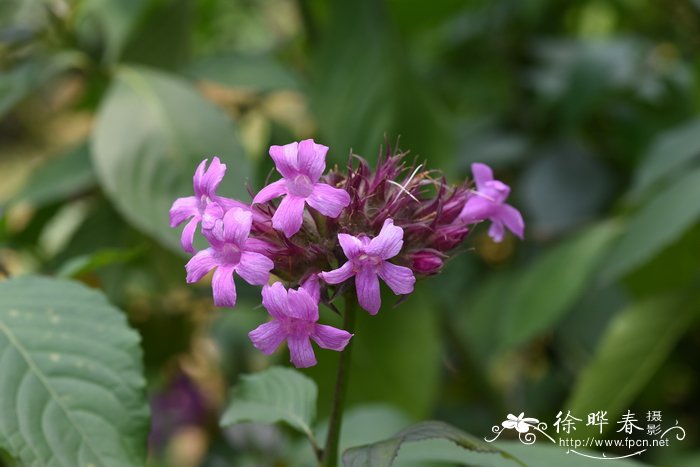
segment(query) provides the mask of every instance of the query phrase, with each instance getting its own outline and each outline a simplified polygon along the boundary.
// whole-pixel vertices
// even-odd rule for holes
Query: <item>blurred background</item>
[[[373,441],[422,418],[442,419],[483,438],[510,413],[525,413],[551,425],[560,409],[584,420],[589,412],[608,411],[608,436],[615,438],[621,413],[632,410],[645,427],[647,411],[662,411],[665,427],[677,422],[687,430],[686,440],[646,452],[641,460],[654,465],[700,466],[700,325],[700,80],[700,2],[696,0],[434,0],[336,0],[1,0],[0,11],[0,265],[3,276],[37,273],[74,278],[105,291],[142,335],[153,415],[151,446],[153,466],[228,466],[304,465],[305,444],[285,428],[245,425],[221,431],[217,422],[229,388],[240,376],[289,359],[284,350],[269,358],[254,350],[246,333],[266,318],[256,289],[239,282],[240,303],[235,310],[214,310],[208,283],[186,286],[178,232],[167,227],[167,211],[174,198],[190,194],[193,170],[203,158],[218,154],[229,166],[220,192],[250,202],[245,183],[258,190],[272,169],[267,147],[311,137],[331,147],[330,160],[343,164],[351,150],[373,161],[386,141],[396,143],[457,183],[469,175],[472,161],[487,162],[513,190],[510,200],[525,215],[527,239],[494,244],[481,226],[468,237],[466,251],[452,260],[441,274],[420,282],[416,293],[398,307],[386,306],[377,317],[361,316],[356,336],[345,443]],[[319,365],[305,372],[320,383],[320,418],[328,416],[337,354],[318,351]]]

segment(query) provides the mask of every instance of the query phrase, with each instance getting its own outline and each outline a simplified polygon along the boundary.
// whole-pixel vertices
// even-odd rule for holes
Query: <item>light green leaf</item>
[[[478,438],[468,434],[446,423],[437,421],[427,421],[416,424],[405,429],[388,439],[370,444],[351,448],[344,452],[342,458],[345,467],[391,467],[403,444],[434,439],[441,439],[448,440],[464,450],[472,452],[488,454],[495,454],[514,461],[511,465],[524,465],[514,457],[498,448],[492,444],[488,444]]]
[[[516,346],[555,325],[558,321],[583,293],[601,260],[607,252],[611,242],[619,232],[619,224],[609,222],[594,226],[544,254],[523,273],[514,290],[511,298],[506,301],[506,307],[501,318],[501,342],[507,346]]]
[[[80,276],[112,264],[126,263],[144,253],[143,248],[134,248],[130,250],[126,250],[114,248],[104,248],[89,254],[74,257],[62,264],[56,274],[57,276],[69,278],[76,278]]]
[[[109,466],[140,465],[145,464],[148,427],[148,408],[145,398],[139,335],[128,327],[124,314],[109,304],[102,294],[72,281],[33,277],[24,277],[0,283],[0,395],[0,448],[7,451],[23,465]]]
[[[204,58],[197,61],[188,67],[184,72],[189,76],[218,83],[228,87],[249,89],[254,91],[263,92],[284,89],[297,89],[299,85],[298,78],[287,69],[271,57],[263,55],[238,55],[230,54]]]
[[[169,228],[169,209],[176,197],[192,196],[192,177],[197,166],[203,159],[218,155],[229,167],[218,193],[222,195],[232,195],[247,199],[244,183],[249,173],[249,167],[232,121],[217,108],[202,98],[190,84],[172,76],[144,68],[121,68],[100,110],[92,138],[92,155],[99,180],[109,198],[126,218],[137,227],[173,249],[179,251],[179,230]]]
[[[691,161],[700,155],[700,119],[696,119],[665,132],[655,139],[637,172],[633,189],[634,193],[640,193],[661,180],[675,174],[679,174]]]
[[[312,380],[296,370],[282,367],[272,367],[264,371],[250,375],[243,375],[238,385],[233,388],[229,405],[221,418],[221,425],[226,426],[246,421],[270,423],[283,422],[306,435],[310,440],[315,441],[311,427],[316,414],[317,389],[316,384]]]
[[[602,276],[606,280],[613,280],[627,273],[650,260],[658,253],[677,239],[697,221],[700,216],[700,205],[697,201],[700,197],[700,169],[688,172],[650,200],[635,213],[626,227],[626,231],[610,253],[603,268]]]
[[[613,318],[600,343],[595,357],[581,374],[565,407],[575,414],[585,414],[601,410],[608,410],[608,420],[615,420],[625,410],[659,367],[699,313],[697,302],[691,303],[664,297],[657,297],[638,303],[632,304]]]

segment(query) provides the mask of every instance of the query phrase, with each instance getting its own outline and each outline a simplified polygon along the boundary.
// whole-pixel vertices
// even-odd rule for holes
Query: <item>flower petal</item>
[[[386,219],[380,232],[376,237],[371,240],[366,250],[368,254],[378,256],[384,260],[394,257],[399,253],[403,245],[403,228],[394,225],[392,219]]]
[[[223,220],[223,241],[234,243],[240,246],[244,244],[250,233],[252,222],[252,214],[249,212],[239,208],[234,208],[225,213]]]
[[[340,233],[338,236],[339,243],[345,255],[349,259],[353,259],[361,255],[364,251],[364,246],[360,239],[354,236],[347,234]]]
[[[472,163],[471,167],[474,179],[479,190],[483,189],[486,182],[494,180],[493,176],[493,172],[491,168],[487,165],[482,163]]]
[[[218,157],[214,157],[208,169],[203,172],[195,181],[195,192],[209,196],[213,196],[218,186],[226,173],[226,165],[221,163],[220,159]]]
[[[294,142],[283,146],[279,146],[275,145],[270,147],[269,153],[275,164],[277,170],[283,177],[291,179],[298,173],[297,166],[297,161],[298,143]]]
[[[491,217],[498,211],[499,205],[478,193],[474,193],[467,201],[458,217],[461,222],[468,223],[473,223],[482,221]]]
[[[169,211],[170,219],[170,227],[176,227],[190,217],[199,214],[197,198],[190,196],[176,199]]]
[[[264,203],[272,199],[280,196],[287,193],[286,183],[286,179],[283,178],[272,183],[268,185],[259,191],[256,195],[253,200],[253,204],[260,203]]]
[[[290,359],[296,368],[304,368],[316,365],[317,361],[313,351],[309,337],[300,335],[290,335],[287,339],[288,345],[290,352]]]
[[[299,231],[303,222],[303,217],[305,201],[304,198],[291,195],[287,195],[283,199],[272,218],[272,223],[274,228],[283,232],[288,237],[290,237]]]
[[[316,183],[312,193],[306,199],[308,204],[325,216],[335,218],[339,216],[343,209],[349,205],[351,200],[350,196],[345,190],[332,187],[329,185],[321,183]]]
[[[212,248],[207,248],[207,249],[200,251],[189,260],[185,267],[187,272],[187,275],[186,279],[187,283],[193,283],[198,281],[211,270],[218,265],[218,264],[213,254],[214,252]]]
[[[305,289],[301,288],[299,290],[289,289],[288,292],[288,316],[312,323],[317,322],[319,318],[318,303],[314,301],[310,294]]]
[[[265,256],[259,253],[251,251],[243,251],[239,262],[235,267],[236,272],[247,282],[252,285],[265,285],[269,280],[270,270],[272,270],[274,266],[273,261]]]
[[[505,229],[503,224],[498,220],[493,220],[493,221],[488,231],[488,235],[492,238],[494,242],[499,243],[503,240],[505,233]]]
[[[407,267],[395,265],[386,261],[379,266],[378,274],[396,295],[405,295],[413,292],[415,281],[416,280],[411,269]]]
[[[326,155],[328,151],[328,147],[320,144],[316,144],[313,139],[308,139],[300,142],[298,146],[297,161],[297,168],[300,173],[309,177],[312,182],[317,181],[325,170],[325,163]]]
[[[181,246],[183,250],[189,253],[194,253],[195,251],[193,246],[194,236],[195,233],[200,220],[200,217],[197,215],[191,219],[186,225],[181,235]]]
[[[369,267],[363,267],[356,275],[355,279],[358,301],[362,308],[374,315],[378,312],[381,305],[381,300],[379,282],[378,276],[374,269]]]
[[[521,213],[511,205],[503,204],[497,215],[498,219],[514,234],[521,239],[523,239],[525,225]]]
[[[278,319],[282,319],[288,316],[288,294],[286,289],[281,282],[277,282],[269,286],[264,286],[262,290],[262,304],[267,310],[269,314]]]
[[[326,283],[331,284],[338,284],[348,279],[354,275],[352,263],[348,261],[339,268],[331,271],[318,273],[319,275]]]
[[[319,274],[312,274],[306,278],[300,285],[311,297],[315,303],[318,303],[320,299],[320,289]]]
[[[236,290],[233,275],[234,268],[231,266],[219,266],[215,271],[212,278],[212,285],[214,304],[219,307],[234,307],[236,303]]]
[[[247,334],[255,347],[262,352],[267,355],[274,353],[275,351],[284,340],[286,337],[279,322],[275,320],[263,324]]]
[[[321,348],[338,351],[342,351],[346,347],[353,335],[346,331],[330,326],[317,324],[311,337]]]
[[[203,180],[204,174],[205,176],[206,166],[208,159],[204,159],[198,166],[193,177],[193,186],[196,198],[202,198],[200,197],[207,194],[202,190],[205,184]]]
[[[202,216],[202,229],[212,229],[218,219],[223,219],[225,212],[224,208],[216,202],[212,201],[207,203],[206,207]]]

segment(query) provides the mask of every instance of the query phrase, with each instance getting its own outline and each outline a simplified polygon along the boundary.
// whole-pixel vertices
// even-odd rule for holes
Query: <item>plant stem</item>
[[[350,364],[351,350],[353,345],[352,339],[341,353],[337,371],[335,390],[332,408],[329,421],[328,432],[321,462],[322,467],[336,467],[338,456],[338,449],[341,431],[344,403],[350,369]],[[356,298],[353,291],[345,295],[345,307],[343,328],[350,333],[354,333],[355,321],[355,315],[357,304]]]

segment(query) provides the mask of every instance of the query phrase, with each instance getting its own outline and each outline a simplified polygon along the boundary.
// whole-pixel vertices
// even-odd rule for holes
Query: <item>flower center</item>
[[[230,265],[236,265],[240,262],[241,254],[241,250],[239,246],[235,244],[231,243],[227,243],[218,251],[220,260],[223,262]]]
[[[283,330],[287,335],[310,335],[313,330],[314,323],[303,320],[297,318],[289,317],[283,320],[282,324]]]
[[[355,272],[356,272],[365,267],[370,266],[375,268],[379,266],[383,261],[380,257],[366,254],[362,254],[353,260],[353,264]]]
[[[287,188],[289,194],[305,198],[309,196],[313,191],[314,185],[311,181],[308,176],[301,174],[296,176],[293,180],[287,180]]]

